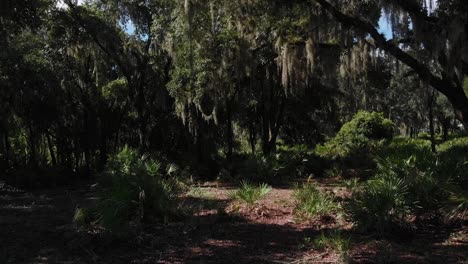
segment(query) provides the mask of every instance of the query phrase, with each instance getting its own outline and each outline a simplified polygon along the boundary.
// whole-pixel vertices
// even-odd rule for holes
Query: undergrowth
[[[309,218],[319,216],[328,215],[332,213],[337,212],[340,208],[338,204],[334,202],[333,195],[323,192],[318,189],[317,185],[309,182],[296,187],[293,194],[295,201],[295,207],[296,215],[302,218]]]
[[[268,185],[264,183],[258,185],[254,185],[246,181],[242,181],[239,189],[235,190],[229,192],[228,195],[231,199],[244,203],[250,206],[254,205],[256,202],[265,196],[271,191],[271,187]]]
[[[182,190],[181,184],[174,178],[170,177],[162,168],[161,163],[145,155],[141,156],[136,150],[126,147],[122,151],[110,159],[100,179],[101,185],[101,189],[98,194],[98,201],[95,208],[80,209],[76,211],[74,219],[76,223],[81,223],[89,221],[93,218],[93,222],[101,225],[107,229],[116,232],[120,232],[125,229],[131,224],[136,224],[149,221],[161,221],[166,222],[170,219],[178,215],[178,198]]]

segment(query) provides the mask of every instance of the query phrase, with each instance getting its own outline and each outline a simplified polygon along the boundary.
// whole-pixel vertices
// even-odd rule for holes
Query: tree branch
[[[447,94],[449,89],[454,89],[453,85],[447,80],[442,79],[436,76],[422,63],[412,56],[401,49],[396,45],[391,42],[388,42],[383,35],[379,33],[375,27],[370,23],[359,18],[349,16],[341,12],[325,0],[314,0],[317,2],[334,17],[341,23],[348,26],[353,27],[369,34],[374,41],[376,46],[387,52],[395,57],[399,60],[407,65],[417,72],[421,79],[429,83],[433,87],[442,93]]]
[[[442,74],[442,78],[433,74],[429,68],[408,53],[399,48],[396,44],[387,41],[383,35],[379,33],[375,27],[370,23],[359,18],[350,16],[343,13],[325,0],[315,0],[321,7],[327,11],[339,22],[346,26],[353,27],[370,35],[374,41],[376,46],[390,54],[414,70],[418,74],[421,79],[446,96],[455,108],[455,114],[460,121],[464,123],[465,127],[468,127],[468,99],[461,86],[455,82],[451,81],[443,71]]]

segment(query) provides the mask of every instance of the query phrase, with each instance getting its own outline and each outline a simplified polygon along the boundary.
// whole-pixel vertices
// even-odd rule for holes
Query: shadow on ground
[[[136,232],[119,238],[98,230],[80,230],[73,225],[71,220],[76,207],[89,205],[94,201],[88,185],[66,190],[47,190],[30,193],[15,189],[0,182],[0,263],[192,263],[287,263],[302,258],[306,252],[299,247],[306,237],[315,238],[321,231],[310,228],[302,228],[292,223],[287,225],[264,224],[247,220],[241,216],[230,215],[223,213],[229,201],[212,199],[191,198],[185,202],[192,206],[201,205],[204,213],[195,213],[182,222],[166,224],[148,225]],[[374,241],[370,239],[366,243],[360,242],[352,249],[352,259],[357,263],[444,263],[461,263],[468,248],[466,244],[443,244],[450,235],[450,229],[416,236],[414,240],[402,243]]]

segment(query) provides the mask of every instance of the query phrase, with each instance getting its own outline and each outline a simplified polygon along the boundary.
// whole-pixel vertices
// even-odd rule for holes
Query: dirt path
[[[75,207],[84,206],[93,202],[92,192],[89,185],[84,184],[74,188],[45,190],[37,192],[20,191],[0,183],[0,263],[177,263],[333,263],[338,261],[338,256],[332,252],[317,251],[304,244],[305,238],[314,238],[324,230],[337,227],[338,221],[297,223],[292,211],[293,205],[291,189],[273,189],[266,198],[253,208],[249,209],[232,205],[226,195],[229,187],[201,187],[185,198],[185,206],[192,208],[193,215],[181,222],[164,225],[148,225],[141,229],[124,237],[116,238],[98,230],[79,230],[71,222]],[[378,240],[358,234],[352,234],[353,246],[350,252],[351,260],[357,263],[466,263],[468,248],[468,232],[463,224],[450,229],[428,224],[410,241],[397,241]]]

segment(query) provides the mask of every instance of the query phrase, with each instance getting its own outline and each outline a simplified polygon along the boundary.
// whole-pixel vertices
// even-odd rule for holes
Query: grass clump
[[[310,183],[305,183],[301,186],[297,186],[294,191],[295,205],[295,209],[299,216],[309,218],[317,216],[321,216],[330,214],[335,211],[339,209],[339,205],[334,202],[333,195],[322,192],[318,189],[316,184]]]
[[[188,193],[187,191],[187,196],[195,198],[204,199],[215,199],[215,196],[210,192],[204,188],[197,186],[192,186],[189,189]]]
[[[348,190],[352,190],[356,189],[359,185],[359,178],[355,178],[357,177],[343,180],[343,186]]]
[[[91,208],[76,208],[75,213],[74,211],[73,222],[78,226],[86,226],[90,224],[93,220],[95,218],[96,212]]]
[[[251,206],[257,202],[257,201],[265,196],[270,192],[272,188],[268,185],[264,183],[257,185],[257,186],[250,183],[246,181],[242,181],[239,189],[229,192],[228,195],[233,200],[242,202],[250,206]]]
[[[321,250],[326,249],[330,249],[338,253],[340,257],[340,259],[343,263],[347,263],[349,256],[348,256],[351,245],[351,241],[350,237],[344,235],[338,230],[333,230],[328,232],[321,232],[321,235],[313,240],[313,245],[315,249]]]

